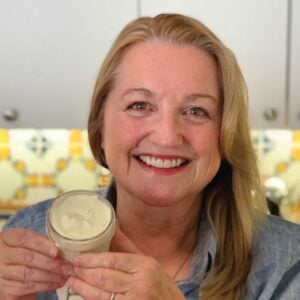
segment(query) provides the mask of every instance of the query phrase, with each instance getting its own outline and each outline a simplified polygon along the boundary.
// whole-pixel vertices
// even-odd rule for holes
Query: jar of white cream
[[[74,190],[66,193],[56,198],[47,213],[46,228],[49,238],[61,249],[62,255],[65,259],[71,262],[79,253],[86,252],[102,252],[109,251],[110,245],[115,229],[115,215],[114,210],[110,203],[98,193],[84,190]]]

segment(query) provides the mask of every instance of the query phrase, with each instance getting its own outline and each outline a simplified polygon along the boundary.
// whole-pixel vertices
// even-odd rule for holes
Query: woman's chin
[[[153,191],[153,188],[151,191],[147,191],[141,192],[138,193],[138,198],[146,204],[153,207],[161,207],[172,206],[180,202],[181,197],[179,195],[175,195],[174,192],[175,191],[168,193],[165,191]]]

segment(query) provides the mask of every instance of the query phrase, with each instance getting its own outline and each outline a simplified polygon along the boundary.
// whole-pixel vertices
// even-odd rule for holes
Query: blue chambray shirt
[[[247,288],[246,293],[241,300],[300,300],[300,226],[286,221],[280,218],[272,216],[267,216],[260,229],[257,233],[253,247],[253,263],[247,281]],[[182,291],[187,300],[192,300],[201,299],[198,295],[201,283],[213,264],[216,252],[216,240],[209,225],[203,217],[199,227],[199,236],[194,255],[189,277],[187,280],[177,282],[177,284]],[[48,200],[24,209],[13,216],[9,219],[3,230],[15,227],[27,228],[35,231],[45,236],[45,219],[46,213],[53,200]],[[55,291],[45,293],[41,293],[37,296],[39,300],[58,300]],[[115,191],[113,186],[106,191],[100,191],[115,206]]]

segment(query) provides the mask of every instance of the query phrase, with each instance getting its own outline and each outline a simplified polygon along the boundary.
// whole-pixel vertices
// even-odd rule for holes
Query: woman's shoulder
[[[254,243],[253,253],[254,257],[261,259],[264,258],[264,261],[270,261],[275,260],[279,263],[286,264],[292,264],[297,261],[300,261],[300,225],[296,224],[273,215],[268,215],[262,222],[257,232]]]
[[[27,207],[21,210],[10,217],[6,223],[3,229],[4,230],[11,228],[24,228],[33,230],[43,235],[46,235],[45,228],[45,223],[47,211],[51,205],[54,199],[49,199]]]
[[[285,220],[275,216],[266,216],[259,228],[255,237],[252,254],[252,264],[248,279],[248,292],[251,299],[271,299],[291,299],[299,293],[300,281],[300,225]],[[283,295],[290,295],[286,298]]]
[[[285,252],[297,252],[300,257],[300,225],[286,220],[276,216],[267,215],[261,224],[256,239],[256,245],[259,247],[271,247],[280,251]]]

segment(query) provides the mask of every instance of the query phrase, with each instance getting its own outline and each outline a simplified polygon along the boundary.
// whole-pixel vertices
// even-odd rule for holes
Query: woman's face
[[[104,119],[102,147],[105,153],[108,165],[117,183],[118,197],[126,196],[135,197],[152,206],[166,206],[190,199],[198,199],[200,192],[214,177],[220,165],[219,133],[221,104],[218,86],[216,66],[213,60],[205,52],[188,45],[178,45],[165,42],[154,41],[141,43],[134,46],[126,53],[119,68],[113,90],[108,95],[104,109]]]

